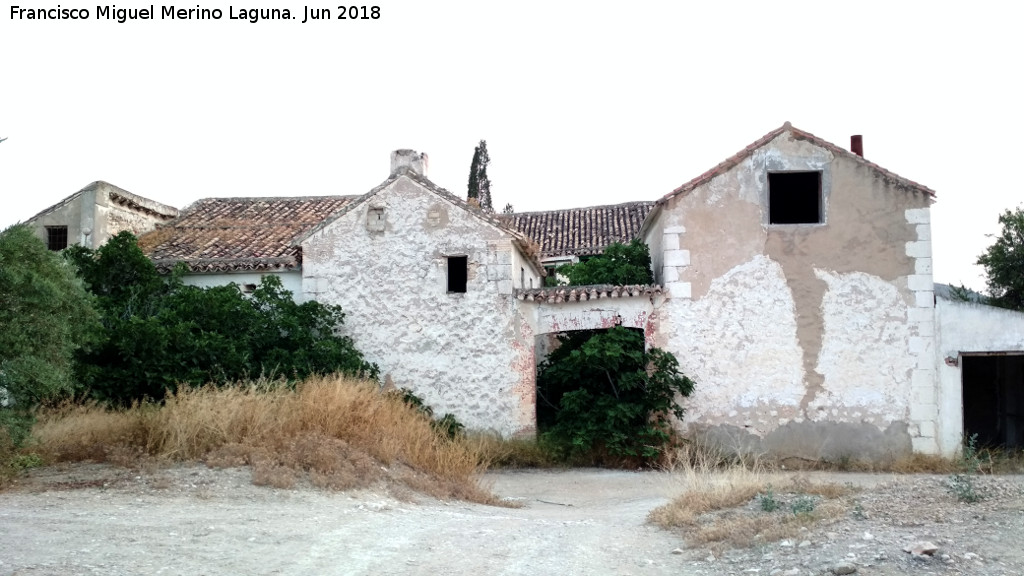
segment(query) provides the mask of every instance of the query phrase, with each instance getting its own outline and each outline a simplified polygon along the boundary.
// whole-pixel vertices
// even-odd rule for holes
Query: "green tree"
[[[490,188],[491,183],[487,174],[487,167],[490,161],[485,140],[481,140],[479,144],[475,149],[471,165],[468,184],[467,200],[476,201],[482,209],[488,212],[493,212],[492,202]]]
[[[683,409],[677,402],[677,397],[686,397],[692,392],[693,382],[679,372],[677,359],[670,353],[656,348],[647,349],[642,331],[620,327],[610,329],[574,332],[558,335],[559,347],[537,368],[538,425],[543,437],[570,457],[599,459],[604,455],[635,462],[648,463],[660,454],[671,438],[671,417],[683,418]],[[642,241],[635,240],[629,244],[613,243],[604,253],[577,264],[560,267],[557,272],[567,277],[571,285],[614,284],[618,285],[649,284],[653,282],[649,249]]]
[[[75,274],[74,268],[57,253],[51,251],[24,225],[16,225],[0,232],[0,406],[0,421],[13,422],[28,409],[42,400],[73,389],[74,352],[95,343],[99,330],[99,316],[93,305],[93,300]],[[25,433],[11,433],[17,442]]]
[[[1024,209],[1019,207],[1014,210],[1006,210],[999,217],[999,222],[1002,228],[995,241],[975,262],[985,269],[989,298],[988,302],[995,305],[1016,310],[1024,310]]]
[[[602,284],[625,285],[643,285],[653,283],[649,246],[639,239],[635,239],[628,244],[611,243],[602,254],[574,264],[568,264],[558,268],[557,273],[566,277],[570,285],[589,285]]]
[[[643,332],[620,327],[604,331],[585,331],[560,335],[561,344],[538,368],[538,425],[547,438],[572,456],[609,454],[647,462],[660,454],[672,435],[670,417],[683,418],[683,409],[676,401],[676,395],[687,396],[693,391],[693,381],[678,372],[678,362],[672,354],[656,348],[645,351]]]
[[[182,284],[179,272],[168,277],[160,277],[151,261],[144,256],[130,233],[123,232],[96,251],[80,248],[69,253],[100,302],[105,338],[102,345],[80,356],[80,376],[93,396],[119,404],[145,398],[162,398],[166,391],[181,385],[224,383],[265,375],[299,379],[309,375],[335,372],[377,378],[378,368],[366,361],[350,339],[335,333],[345,317],[340,308],[314,302],[296,303],[277,277],[268,274],[250,297],[244,296],[235,285],[202,288]]]

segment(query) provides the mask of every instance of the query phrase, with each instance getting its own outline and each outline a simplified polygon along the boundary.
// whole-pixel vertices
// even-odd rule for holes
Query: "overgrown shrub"
[[[567,278],[570,285],[590,285],[603,284],[626,285],[640,285],[651,284],[653,280],[649,247],[641,239],[635,239],[628,244],[616,243],[609,245],[601,255],[586,259],[578,263],[561,266],[557,270],[558,274]]]
[[[560,346],[538,367],[537,388],[537,425],[547,446],[555,446],[567,459],[600,463],[614,461],[648,463],[662,454],[671,437],[671,417],[682,418],[683,410],[676,400],[691,393],[694,383],[679,372],[677,359],[670,353],[656,348],[646,350],[643,332],[616,326],[610,330],[580,331],[558,335]],[[637,238],[628,244],[612,243],[602,254],[575,264],[559,267],[558,273],[567,278],[571,285],[613,284],[618,285],[651,284],[653,280],[649,247]]]
[[[350,376],[377,378],[378,368],[366,361],[350,339],[335,333],[345,317],[340,307],[314,302],[296,303],[275,275],[267,275],[249,298],[233,285],[205,288],[183,285],[180,271],[167,277],[160,275],[129,232],[122,232],[95,251],[77,246],[67,252],[98,301],[104,330],[102,344],[79,355],[79,377],[89,394],[103,400],[124,404],[145,398],[160,399],[181,384],[196,386],[213,382],[231,382],[263,375],[298,380],[310,375],[340,372]]]
[[[547,438],[562,446],[570,458],[587,453],[607,453],[614,456],[649,461],[659,455],[670,438],[671,430],[670,415],[682,419],[683,409],[676,401],[676,395],[689,396],[694,382],[678,372],[678,363],[673,355],[656,348],[645,351],[643,333],[621,327],[616,327],[606,331],[585,331],[566,334],[559,337],[561,344],[538,368],[538,425]]]
[[[74,268],[53,252],[24,225],[15,225],[0,232],[0,433],[1,441],[17,448],[27,436],[32,423],[31,408],[39,402],[57,394],[69,392],[73,387],[74,352],[94,342],[99,331],[99,316],[94,307],[92,298],[75,275]]]

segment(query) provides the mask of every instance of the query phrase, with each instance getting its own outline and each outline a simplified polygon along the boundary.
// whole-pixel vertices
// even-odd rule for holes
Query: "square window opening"
[[[820,171],[812,172],[776,172],[768,174],[770,224],[819,224],[823,222],[821,175]]]
[[[368,209],[367,214],[366,229],[372,231],[384,231],[386,226],[384,208],[382,207],[372,207]]]
[[[468,256],[451,256],[447,258],[447,293],[464,293],[467,291],[468,271]]]
[[[67,226],[52,226],[46,227],[47,235],[47,246],[49,250],[56,251],[65,249],[68,245],[68,230]]]

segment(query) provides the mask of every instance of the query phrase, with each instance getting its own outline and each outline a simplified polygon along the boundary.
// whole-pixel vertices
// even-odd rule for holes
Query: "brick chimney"
[[[863,150],[863,140],[862,135],[851,135],[851,151],[861,157],[864,157]]]
[[[395,150],[391,154],[391,174],[394,175],[400,168],[405,167],[416,174],[427,178],[428,158],[427,153],[419,153],[410,149]]]

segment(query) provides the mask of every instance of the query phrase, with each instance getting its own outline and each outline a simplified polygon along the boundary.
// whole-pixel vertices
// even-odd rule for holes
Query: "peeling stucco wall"
[[[933,360],[927,344],[933,336],[928,208],[930,197],[885,178],[864,163],[784,132],[731,168],[686,193],[670,198],[644,235],[662,246],[661,267],[656,272],[671,296],[659,312],[661,320],[656,342],[678,356],[683,371],[696,380],[695,394],[689,399],[685,427],[734,445],[804,458],[832,458],[857,454],[894,455],[911,450],[936,451],[934,432],[919,423],[937,419],[933,404],[915,404],[912,392],[934,386]],[[769,171],[820,171],[823,221],[817,224],[771,225],[767,216]]]
[[[530,320],[522,316],[512,291],[521,281],[538,286],[541,276],[519,256],[511,235],[402,175],[396,181],[359,203],[303,242],[303,289],[304,297],[342,306],[346,316],[343,333],[352,337],[367,359],[378,364],[385,382],[411,389],[439,414],[454,413],[469,428],[496,430],[504,435],[533,434],[535,417],[535,380],[534,335]],[[468,256],[468,280],[466,293],[447,293],[447,256]],[[384,223],[369,225],[368,210],[382,211]]]
[[[935,401],[943,418],[938,420],[936,435],[941,453],[951,457],[961,445],[964,427],[963,414],[962,359],[964,354],[979,353],[1024,353],[1024,313],[984,305],[977,303],[952,301],[939,298],[935,310],[937,341],[935,348],[935,362],[938,372],[938,392]]]

